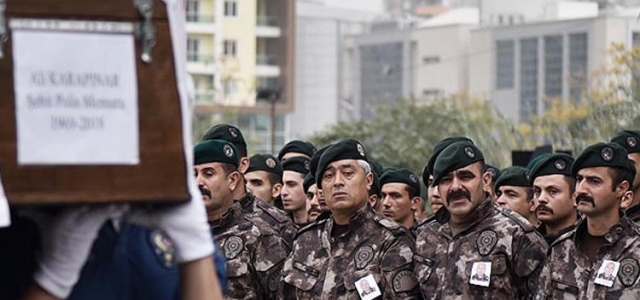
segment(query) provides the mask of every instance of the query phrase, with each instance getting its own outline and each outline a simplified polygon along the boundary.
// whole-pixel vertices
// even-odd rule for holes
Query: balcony
[[[212,54],[192,53],[187,53],[187,72],[194,74],[214,74],[215,70],[215,58]]]
[[[276,38],[280,37],[281,33],[277,18],[273,16],[257,16],[257,20],[256,35],[257,37],[266,38]]]
[[[215,18],[213,14],[206,14],[190,12],[186,12],[186,22],[187,20],[186,28],[188,33],[212,34],[215,30]]]
[[[256,60],[256,66],[255,73],[256,71],[256,76],[261,77],[276,77],[280,76],[280,67],[278,63],[278,57],[271,55],[258,54]]]
[[[216,102],[215,99],[215,91],[212,89],[201,89],[195,91],[195,96],[196,104],[213,104]]]

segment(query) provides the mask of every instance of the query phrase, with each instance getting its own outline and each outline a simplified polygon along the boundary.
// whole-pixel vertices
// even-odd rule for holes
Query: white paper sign
[[[613,285],[619,269],[620,263],[615,261],[608,260],[604,259],[596,275],[595,283],[609,287],[612,287]]]
[[[7,199],[4,190],[1,178],[1,174],[0,176],[0,228],[9,226],[11,223],[10,217],[10,213]]]
[[[134,40],[129,23],[11,19],[10,24],[12,31],[17,132],[18,163],[22,165],[133,165],[139,163],[139,135],[136,68]]]
[[[481,286],[488,287],[490,284],[491,268],[492,262],[475,262],[472,267],[472,270],[470,280],[470,284]]]

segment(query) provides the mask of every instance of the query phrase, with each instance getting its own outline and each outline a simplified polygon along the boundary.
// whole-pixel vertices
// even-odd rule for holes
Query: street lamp
[[[280,99],[280,88],[260,87],[257,91],[256,99],[265,101],[270,104],[270,123],[271,153],[275,155],[275,126],[276,120],[275,122],[276,112],[276,105]]]

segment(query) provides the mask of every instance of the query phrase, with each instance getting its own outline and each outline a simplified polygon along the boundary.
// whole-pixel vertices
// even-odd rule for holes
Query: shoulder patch
[[[162,265],[167,268],[172,268],[175,264],[175,254],[176,250],[173,242],[162,230],[156,229],[151,231],[149,235],[149,241],[157,258]]]
[[[396,222],[383,217],[377,216],[377,214],[374,218],[374,221],[378,224],[392,232],[392,235],[397,237],[400,236],[404,235],[408,233],[408,230],[403,226]]]
[[[281,223],[286,223],[290,220],[286,215],[286,214],[274,206],[261,200],[255,200],[257,208],[258,207],[259,208],[278,222]]]
[[[528,232],[535,231],[536,229],[533,225],[528,222],[525,218],[510,210],[506,210],[504,209],[498,208],[502,215],[503,215],[509,218],[518,224],[524,231],[524,232]]]

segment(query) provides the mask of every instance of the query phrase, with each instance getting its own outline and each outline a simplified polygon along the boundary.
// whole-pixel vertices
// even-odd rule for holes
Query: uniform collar
[[[226,212],[222,214],[217,226],[213,226],[216,227],[223,227],[227,226],[231,224],[236,220],[243,217],[243,214],[242,207],[239,202],[234,202],[232,205]]]
[[[368,219],[373,218],[374,214],[373,210],[367,202],[362,207],[351,216],[348,225],[350,229],[346,232],[351,232],[353,228],[358,228]],[[330,233],[334,225],[334,220],[333,216],[328,218],[327,227],[327,232]]]
[[[241,198],[237,200],[235,200],[235,202],[239,202],[242,208],[246,208],[251,207],[255,200],[255,197],[250,192],[246,192],[244,196]]]
[[[473,216],[467,221],[464,229],[459,232],[462,233],[473,227],[488,217],[496,213],[497,209],[489,196],[475,209]],[[440,225],[439,232],[443,235],[451,239],[453,236],[450,224],[449,225],[450,214],[446,208],[444,207],[437,211],[435,218]]]
[[[620,212],[620,219],[618,223],[611,227],[603,237],[608,244],[614,244],[624,237],[628,235],[633,234],[634,228],[630,221],[623,212]],[[576,229],[576,233],[574,237],[574,243],[578,243],[582,241],[583,237],[587,234],[587,218],[585,218],[579,222]]]
[[[634,220],[639,219],[640,217],[640,204],[636,204],[625,211],[625,214],[629,219]]]

